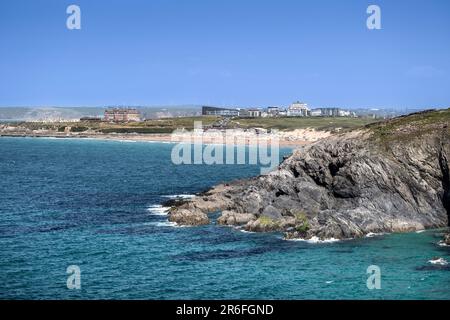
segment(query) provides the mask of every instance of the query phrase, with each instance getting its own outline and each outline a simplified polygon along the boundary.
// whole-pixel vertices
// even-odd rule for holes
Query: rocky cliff
[[[170,210],[169,220],[182,224],[197,225],[209,223],[208,213],[221,212],[218,223],[229,225],[239,225],[250,231],[284,231],[287,238],[347,238],[360,237],[368,233],[409,231],[448,226],[450,203],[450,109],[438,111],[431,111],[409,115],[330,137],[298,149],[275,170],[266,175],[217,186],[187,202],[177,205]]]

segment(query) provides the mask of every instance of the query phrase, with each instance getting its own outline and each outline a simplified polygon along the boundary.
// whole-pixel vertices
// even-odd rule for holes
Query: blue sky
[[[450,106],[450,1],[410,0],[369,1],[359,0],[269,0],[169,0],[129,1],[71,0],[1,0],[0,8],[0,106],[73,106],[206,104],[252,106],[285,105],[298,99],[315,106],[363,107],[367,106],[410,107]],[[366,25],[366,7],[375,3],[381,7],[382,30],[367,30]],[[67,30],[66,25],[66,7],[75,3],[81,7],[81,30]]]

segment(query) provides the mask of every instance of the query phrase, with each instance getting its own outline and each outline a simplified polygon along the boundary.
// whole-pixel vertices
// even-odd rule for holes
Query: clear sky
[[[450,0],[426,0],[339,0],[177,0],[107,0],[1,0],[0,8],[0,106],[69,106],[205,104],[251,106],[285,105],[297,99],[315,106],[340,106],[345,107],[390,106],[413,107],[450,106]],[[66,25],[66,7],[75,3],[81,7],[81,30],[67,30]],[[381,7],[381,30],[367,30],[367,6],[375,3]]]

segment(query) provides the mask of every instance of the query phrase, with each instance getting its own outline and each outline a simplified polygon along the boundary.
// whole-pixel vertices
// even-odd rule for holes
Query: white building
[[[267,112],[269,116],[277,116],[279,114],[280,108],[276,106],[272,106],[267,108]]]
[[[310,109],[308,107],[306,103],[300,102],[298,101],[293,103],[288,107],[287,112],[287,116],[308,116],[309,114]]]
[[[310,116],[322,116],[322,110],[320,109],[312,109],[310,112]]]
[[[248,112],[249,116],[252,117],[261,117],[261,110],[255,109],[249,109]]]
[[[351,116],[351,112],[346,110],[339,110],[339,116],[344,117],[349,117]]]

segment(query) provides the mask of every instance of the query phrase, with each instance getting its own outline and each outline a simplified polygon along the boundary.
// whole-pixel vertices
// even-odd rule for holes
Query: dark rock
[[[261,216],[267,217],[276,220],[281,219],[282,217],[280,210],[276,208],[271,205],[270,205],[263,209]]]
[[[233,220],[238,221],[236,214],[252,214],[256,218],[249,221],[245,228],[252,231],[283,231],[298,226],[294,216],[299,213],[304,214],[308,227],[308,237],[316,236],[321,239],[361,237],[370,232],[402,232],[447,226],[450,194],[449,160],[450,154],[450,134],[447,125],[450,118],[450,109],[427,114],[422,114],[396,119],[355,131],[333,136],[298,149],[275,170],[266,175],[218,186],[205,193],[202,198],[196,197],[190,202],[172,210],[170,216],[180,210],[189,208],[204,213],[229,210],[235,213]]]

